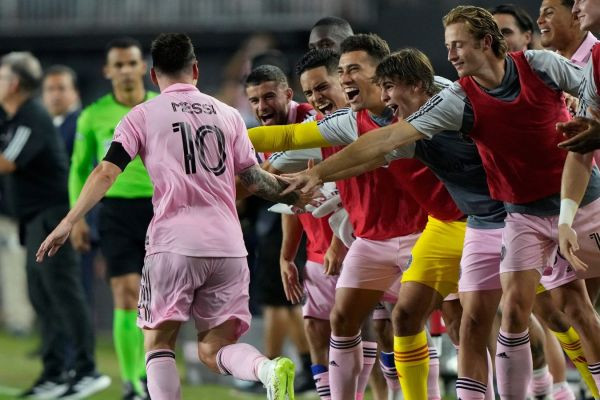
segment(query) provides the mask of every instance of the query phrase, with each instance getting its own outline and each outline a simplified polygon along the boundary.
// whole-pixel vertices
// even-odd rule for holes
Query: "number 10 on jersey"
[[[174,133],[180,133],[183,147],[184,165],[186,174],[196,174],[196,153],[197,158],[204,170],[211,172],[217,176],[223,174],[226,169],[225,137],[221,129],[214,125],[203,125],[194,131],[190,124],[186,122],[178,122],[172,124]]]

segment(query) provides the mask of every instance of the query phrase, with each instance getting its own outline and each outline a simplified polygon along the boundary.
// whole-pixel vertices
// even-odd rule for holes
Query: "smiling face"
[[[448,53],[448,59],[457,71],[459,77],[470,76],[474,75],[485,63],[486,59],[482,44],[483,40],[476,40],[469,31],[465,23],[461,22],[457,22],[447,26],[445,30],[445,43]]]
[[[498,13],[493,15],[494,19],[498,26],[508,45],[509,51],[517,51],[526,50],[532,39],[532,33],[528,31],[523,32],[519,26],[516,19],[513,15],[509,14]]]
[[[386,106],[394,111],[394,117],[399,118],[406,118],[419,109],[415,102],[417,87],[413,85],[408,85],[400,82],[389,77],[384,77],[380,84],[381,94],[381,100]]]
[[[360,50],[343,53],[340,57],[338,68],[339,81],[349,104],[353,111],[358,111],[363,109],[367,109],[373,111],[381,105],[380,96],[378,86],[372,81],[375,71],[377,62],[365,51]]]
[[[579,35],[579,24],[569,8],[563,5],[561,0],[543,0],[540,7],[540,13],[537,22],[541,35],[540,37],[542,46],[557,49],[563,49],[569,45]]]
[[[304,94],[309,104],[321,114],[326,116],[347,105],[345,96],[338,79],[337,75],[333,74],[329,74],[325,66],[305,70],[300,77],[300,83]]]
[[[257,119],[262,126],[273,125],[282,125],[287,124],[287,118],[290,104],[293,94],[292,90],[282,83],[273,81],[267,81],[257,85],[251,85],[246,88],[246,92],[253,111]]]
[[[572,12],[579,22],[580,24],[580,29],[588,31],[596,32],[600,31],[600,0],[575,0]]]

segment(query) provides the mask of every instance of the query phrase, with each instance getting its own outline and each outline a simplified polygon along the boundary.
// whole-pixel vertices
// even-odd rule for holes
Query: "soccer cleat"
[[[60,379],[53,380],[41,378],[36,381],[32,387],[24,392],[18,396],[18,398],[43,400],[56,398],[64,393],[68,390],[69,386],[65,381]]]
[[[59,399],[70,400],[77,400],[86,398],[96,393],[105,389],[110,385],[111,381],[110,377],[95,372],[88,375],[75,378],[66,392],[62,396],[58,397]]]
[[[269,368],[269,374],[266,387],[268,400],[294,400],[294,385],[295,365],[290,359],[283,357],[279,357],[271,361]]]

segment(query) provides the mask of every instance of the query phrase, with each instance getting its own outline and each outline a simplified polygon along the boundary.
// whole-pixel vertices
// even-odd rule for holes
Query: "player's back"
[[[195,86],[187,84],[173,84],[157,97],[135,108],[123,121],[115,134],[115,140],[122,141],[122,137],[128,136],[125,140],[138,140],[138,151],[154,184],[154,217],[148,229],[147,253],[170,252],[191,256],[214,257],[242,257],[246,255],[235,205],[235,174],[256,163],[254,152],[250,144],[243,121],[236,110],[213,98],[200,92]]]

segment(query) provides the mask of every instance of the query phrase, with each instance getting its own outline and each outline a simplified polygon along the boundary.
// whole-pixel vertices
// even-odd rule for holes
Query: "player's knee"
[[[357,334],[360,329],[360,322],[355,321],[355,318],[353,318],[352,313],[347,312],[334,307],[331,312],[330,317],[332,333],[338,336],[351,336]]]
[[[392,321],[396,332],[401,336],[407,336],[419,333],[423,329],[425,322],[424,316],[420,315],[411,310],[411,309],[408,305],[401,303],[397,303],[392,313]]]
[[[593,307],[589,303],[584,301],[579,303],[573,302],[566,303],[564,310],[570,323],[579,331],[597,331],[600,321],[598,315]]]
[[[393,334],[392,330],[391,321],[386,319],[379,320],[373,320],[373,328],[377,342],[381,347],[383,351],[393,351]]]
[[[204,343],[200,343],[198,346],[198,356],[200,361],[209,368],[213,370],[218,372],[217,362],[216,360],[217,354],[220,348],[212,344]]]
[[[304,323],[307,339],[313,347],[320,348],[327,348],[329,344],[329,339],[331,332],[329,321],[310,318],[306,318]]]

